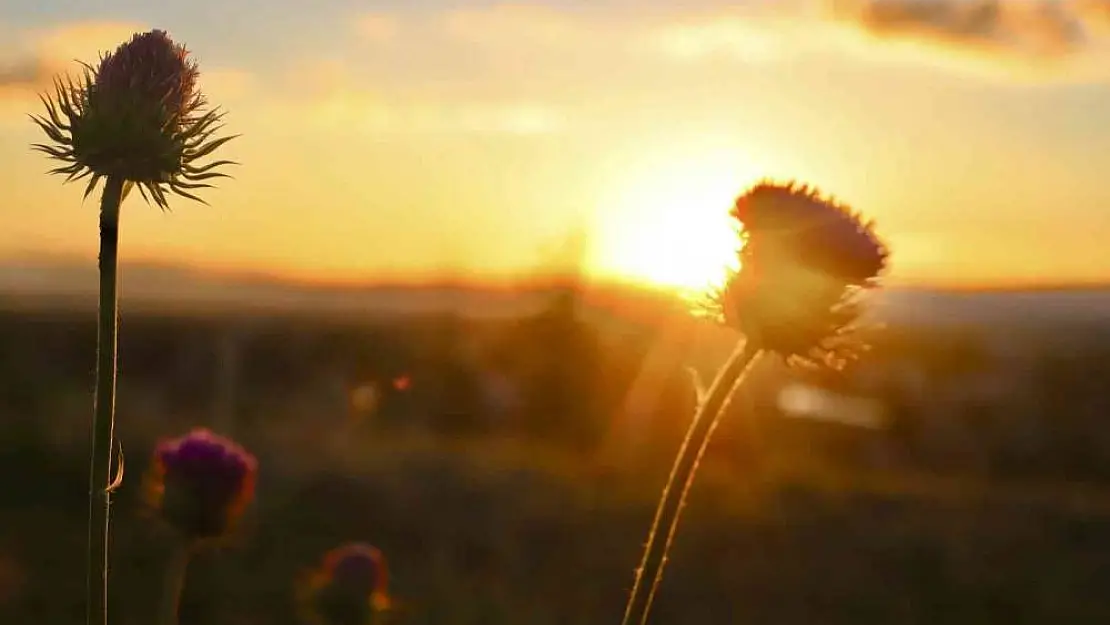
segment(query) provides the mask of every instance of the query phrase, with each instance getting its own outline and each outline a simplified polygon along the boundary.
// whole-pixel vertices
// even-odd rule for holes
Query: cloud
[[[294,116],[317,130],[380,136],[392,134],[432,134],[528,136],[545,135],[560,131],[564,121],[556,111],[544,105],[524,102],[466,101],[447,102],[443,101],[385,98],[369,92],[350,90],[332,94],[328,97],[271,110],[277,116],[270,119],[283,123]]]
[[[445,35],[453,39],[477,45],[525,45],[531,48],[552,47],[561,48],[595,42],[594,34],[583,19],[569,11],[563,11],[543,5],[521,4],[502,4],[486,7],[447,10],[435,20]]]
[[[556,59],[581,58],[592,64],[604,64],[615,61],[649,62],[664,60],[687,60],[722,55],[736,60],[756,62],[771,60],[779,50],[785,23],[782,19],[766,19],[751,8],[733,8],[726,10],[656,8],[652,10],[637,10],[626,5],[612,6],[602,2],[590,8],[567,9],[542,4],[510,3],[445,11],[434,19],[439,33],[444,39],[476,49],[492,50],[532,58],[546,53]]]
[[[100,53],[112,50],[136,32],[144,31],[148,28],[145,24],[134,22],[96,21],[86,21],[61,24],[43,29],[28,31],[24,37],[40,56],[56,62],[67,64],[77,59],[95,59]]]
[[[132,22],[88,21],[57,24],[43,28],[14,30],[5,33],[13,44],[10,52],[6,55],[0,54],[0,122],[25,124],[27,113],[39,108],[38,95],[51,89],[55,78],[66,75],[77,75],[82,69],[77,61],[95,62],[101,54],[112,50],[136,32],[148,30],[144,24]],[[204,66],[202,70],[201,87],[213,102],[225,105],[245,97],[255,89],[255,80],[252,74],[238,69]]]
[[[643,29],[652,49],[671,59],[687,61],[725,59],[747,63],[767,63],[806,55],[857,54],[873,61],[937,64],[999,77],[1037,80],[1110,79],[1110,0],[784,0],[740,9],[733,7],[676,10],[666,15],[654,14],[655,22],[630,17],[628,23]]]
[[[699,61],[727,61],[751,65],[772,63],[808,54],[863,53],[877,59],[876,49],[894,61],[952,62],[997,73],[1063,77],[1102,72],[1110,57],[1110,0],[780,0],[776,2],[725,3],[708,0],[689,4],[635,6],[629,3],[600,1],[587,6],[517,2],[429,11],[404,11],[366,14],[365,38],[400,46],[421,44],[425,56],[432,50],[446,50],[440,65],[470,63],[463,70],[470,75],[488,67],[528,69],[524,82],[564,75],[573,64],[576,80],[592,73],[599,79],[644,71],[642,66],[678,62],[686,66]],[[913,54],[888,54],[894,47]]]
[[[51,77],[54,73],[49,65],[44,63],[42,59],[31,57],[24,57],[5,62],[0,64],[0,97],[9,92],[23,92],[27,90],[36,90],[43,86],[49,84]]]
[[[1070,6],[1076,13],[1079,17],[1091,26],[1092,30],[1097,30],[1103,33],[1110,31],[1110,0],[1071,0]]]
[[[693,61],[718,58],[752,64],[774,62],[801,49],[801,39],[794,37],[800,29],[798,21],[787,19],[773,19],[740,14],[722,14],[675,20],[658,24],[647,30],[641,38],[645,44],[644,48],[661,56],[664,60]]]
[[[439,10],[399,8],[389,14],[392,36],[387,42],[352,27],[349,32],[373,51],[346,65],[356,68],[357,78],[380,90],[419,91],[430,97],[521,99],[566,109],[611,108],[622,102],[642,102],[644,97],[682,88],[675,85],[704,84],[703,68],[691,63],[714,56],[755,65],[773,60],[789,48],[779,35],[787,29],[785,19],[768,34],[765,22],[744,20],[744,10],[730,9],[726,21],[717,21],[720,11],[710,14],[666,6],[635,8],[623,3],[601,2],[590,4],[545,4],[535,1],[472,6],[461,5]],[[371,13],[372,23],[382,20],[379,13]],[[337,49],[332,57],[350,59]]]
[[[14,43],[13,52],[6,56],[0,56],[0,99],[33,100],[36,94],[50,87],[55,76],[79,69],[75,60],[95,60],[100,53],[111,49],[135,31],[144,29],[142,25],[133,23],[96,21],[64,24],[42,29],[16,31],[13,35]]]
[[[297,84],[296,96],[265,98],[256,103],[258,121],[275,128],[310,127],[317,131],[380,136],[394,134],[464,134],[529,136],[545,135],[561,131],[566,119],[555,107],[519,98],[497,98],[480,94],[441,96],[407,92],[401,89],[375,88],[359,78],[357,71],[340,59],[324,59],[312,61],[303,61],[290,68],[289,84]]]
[[[562,117],[548,106],[523,102],[447,102],[382,99],[371,94],[353,91],[336,94],[297,110],[297,114],[304,115],[308,124],[318,129],[375,135],[402,134],[457,134],[519,136],[547,135],[558,131],[562,126]]]
[[[878,38],[919,40],[945,46],[953,46],[974,50],[1037,57],[1073,54],[1087,44],[1087,33],[1078,14],[1056,0],[1030,0],[1025,2],[1004,0],[830,0],[827,12],[832,19],[851,24]]]

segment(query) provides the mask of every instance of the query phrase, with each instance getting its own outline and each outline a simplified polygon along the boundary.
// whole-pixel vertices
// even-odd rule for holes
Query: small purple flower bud
[[[371,625],[376,616],[389,607],[388,580],[388,571],[385,558],[377,548],[364,543],[349,543],[327,552],[318,568],[310,572],[300,591],[302,609],[306,618],[320,625]]]
[[[196,429],[183,437],[163,442],[156,448],[151,484],[152,504],[166,522],[186,536],[196,539],[214,538],[225,534],[234,526],[253,497],[257,467],[257,462],[253,456],[231,440],[219,436],[206,429]]]

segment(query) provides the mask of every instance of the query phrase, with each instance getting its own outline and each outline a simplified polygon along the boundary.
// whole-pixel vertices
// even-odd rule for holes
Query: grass
[[[290,581],[322,551],[344,540],[368,538],[390,555],[403,624],[600,623],[618,620],[630,567],[639,554],[639,531],[651,516],[658,482],[628,474],[585,470],[580,459],[500,444],[449,445],[384,440],[343,457],[318,456],[300,466],[263,473],[258,504],[236,541],[216,555],[198,557],[182,605],[183,623],[292,623]],[[1033,496],[1018,486],[897,476],[876,480],[865,475],[767,469],[739,480],[719,466],[708,469],[691,502],[686,530],[677,542],[671,575],[658,601],[658,623],[915,623],[1101,622],[1110,612],[1101,592],[1101,573],[1110,563],[1110,536],[1100,529],[1110,518],[1105,493],[1090,493],[1091,506],[1048,484]],[[33,489],[16,477],[33,457],[6,455],[3,486],[20,505],[5,512],[4,527],[6,561],[15,562],[23,581],[0,606],[3,622],[66,623],[80,617],[81,569],[68,562],[84,537],[78,496],[82,463],[40,449],[33,465],[40,477]],[[114,558],[114,596],[121,623],[138,623],[154,609],[159,569],[170,543],[138,513],[134,483],[121,495]]]
[[[437,405],[428,401],[386,401],[381,418],[352,424],[333,412],[327,372],[394,373],[403,366],[428,367],[434,333],[404,334],[400,329],[318,330],[307,327],[272,330],[247,358],[240,389],[241,411],[234,435],[260,458],[258,499],[233,542],[194,561],[182,603],[182,623],[293,625],[292,581],[324,551],[349,540],[367,540],[382,548],[391,563],[398,624],[486,625],[618,623],[648,522],[676,447],[684,394],[663,403],[674,419],[630,459],[574,435],[560,439],[560,424],[574,424],[579,414],[561,418],[535,408],[523,413],[544,420],[545,429],[486,425],[472,431],[436,430],[437,420],[408,421]],[[801,436],[799,423],[761,423],[761,444],[745,443],[743,419],[730,419],[696,484],[654,613],[659,625],[942,623],[960,625],[1106,622],[1110,609],[1103,587],[1110,556],[1108,467],[1067,462],[1088,442],[1087,456],[1096,462],[1099,428],[1083,419],[1100,388],[1076,386],[1069,392],[1053,377],[1058,404],[1046,404],[1048,450],[1024,463],[1025,471],[973,470],[945,465],[943,452],[926,462],[901,462],[879,470],[823,425]],[[0,365],[15,373],[0,394],[0,493],[0,623],[70,624],[83,618],[84,507],[90,367],[88,345],[96,333],[89,316],[13,314],[0,341]],[[145,625],[155,613],[161,570],[172,543],[143,513],[139,500],[144,459],[157,439],[211,421],[212,370],[204,321],[149,319],[131,315],[121,350],[120,426],[129,473],[114,511],[113,623]],[[999,447],[987,439],[982,454]]]

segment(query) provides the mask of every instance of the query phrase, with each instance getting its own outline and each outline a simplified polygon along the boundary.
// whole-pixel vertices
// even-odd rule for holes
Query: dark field
[[[683,363],[697,364],[707,377],[730,335],[697,328],[671,356],[651,356],[658,337],[645,326],[586,323],[566,296],[523,318],[479,321],[447,316],[336,320],[303,315],[163,314],[123,311],[118,429],[126,455],[126,479],[114,510],[113,619],[122,625],[150,623],[169,541],[143,511],[142,476],[154,441],[203,424],[235,437],[260,457],[258,498],[233,542],[194,561],[182,605],[182,624],[296,624],[292,589],[297,576],[325,550],[350,539],[378,544],[390,559],[397,623],[460,625],[617,624],[653,507],[695,400]],[[1085,320],[1047,325],[892,325],[860,367],[841,377],[802,380],[785,402],[780,390],[798,382],[773,365],[759,370],[759,391],[736,402],[696,486],[657,605],[654,622],[678,624],[1058,624],[1110,623],[1110,323]],[[94,313],[25,308],[0,314],[0,493],[0,623],[81,623],[83,611],[88,436],[95,347]]]

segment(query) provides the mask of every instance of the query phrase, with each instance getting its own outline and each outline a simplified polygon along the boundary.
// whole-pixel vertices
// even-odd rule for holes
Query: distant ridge
[[[382,316],[451,312],[465,316],[488,317],[515,316],[538,310],[556,294],[571,288],[579,290],[588,306],[605,314],[647,323],[686,314],[684,304],[675,294],[634,285],[591,281],[575,277],[544,276],[524,282],[468,282],[460,279],[404,283],[395,281],[370,284],[310,283],[256,274],[216,273],[166,263],[128,263],[122,268],[122,304],[126,308],[176,312],[289,313]],[[1005,320],[1034,324],[1065,322],[1110,322],[1110,285],[1087,285],[973,289],[964,288],[934,289],[915,287],[885,288],[875,293],[874,316],[890,322],[933,325],[979,323]],[[96,263],[72,258],[45,256],[0,262],[0,305],[23,308],[56,307],[95,307],[97,292]]]

